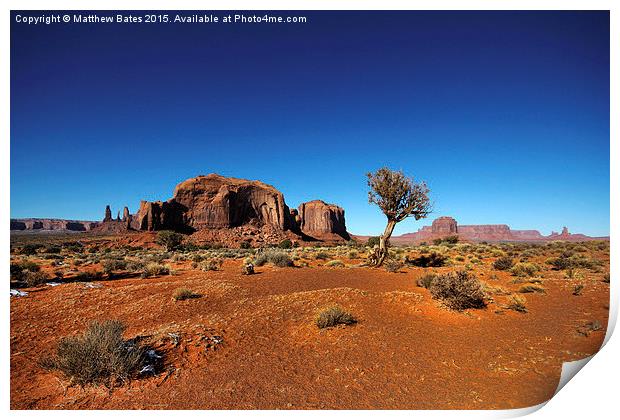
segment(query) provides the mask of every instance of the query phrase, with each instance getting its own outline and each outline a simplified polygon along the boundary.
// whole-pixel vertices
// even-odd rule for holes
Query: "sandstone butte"
[[[601,240],[608,240],[610,237],[599,237],[595,238],[580,234],[571,234],[565,226],[561,233],[553,232],[547,236],[542,235],[538,230],[514,230],[505,224],[475,225],[458,225],[457,221],[452,217],[442,216],[434,220],[430,226],[424,226],[416,232],[396,236],[391,239],[393,243],[422,242],[457,235],[459,239],[471,241],[487,241],[491,242],[508,241],[523,241],[530,242],[559,240],[572,241]]]
[[[230,246],[237,246],[242,241],[248,241],[254,246],[276,243],[284,239],[308,241],[316,240],[336,242],[351,239],[345,224],[345,212],[341,207],[318,200],[301,203],[297,209],[289,209],[282,193],[272,186],[261,182],[210,174],[188,179],[178,184],[174,190],[172,198],[166,201],[141,201],[137,213],[130,214],[128,207],[124,207],[121,218],[120,211],[114,219],[110,207],[106,205],[104,218],[102,222],[50,219],[11,219],[11,231],[46,231],[50,230],[89,231],[104,233],[121,233],[135,231],[173,230],[192,234],[198,242],[215,242]],[[424,226],[416,232],[391,237],[392,243],[418,243],[457,234],[460,239],[472,241],[542,241],[557,240],[580,241],[595,239],[609,239],[608,237],[594,238],[580,234],[571,234],[566,227],[559,233],[553,232],[546,237],[536,230],[513,230],[507,225],[459,225],[454,218],[444,216],[434,220],[431,226]]]
[[[302,203],[298,210],[289,208],[282,193],[272,186],[261,182],[210,174],[206,176],[200,176],[183,181],[175,187],[172,198],[166,201],[141,201],[138,210],[135,214],[130,214],[127,206],[123,210],[123,216],[113,219],[110,207],[106,206],[104,219],[92,230],[99,232],[120,233],[130,231],[149,231],[172,230],[191,234],[199,242],[203,241],[216,242],[231,246],[238,245],[242,241],[248,241],[254,246],[276,243],[284,239],[306,241],[319,240],[333,242],[344,241],[350,239],[346,226],[344,211],[341,207],[318,200]]]

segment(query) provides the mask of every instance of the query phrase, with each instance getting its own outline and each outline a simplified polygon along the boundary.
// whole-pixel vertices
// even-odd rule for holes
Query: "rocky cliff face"
[[[284,200],[283,194],[271,186],[258,181],[251,181],[212,174],[189,179],[177,185],[172,200],[180,205],[184,209],[183,216],[183,222],[195,230],[229,228],[243,225],[255,220],[285,230],[294,228],[289,209]]]
[[[188,179],[178,184],[175,189],[172,198],[164,202],[160,201],[152,202],[142,201],[136,215],[123,214],[123,220],[129,220],[130,229],[151,231],[167,229],[181,231],[227,230],[231,233],[251,231],[265,232],[268,230],[255,230],[256,226],[270,226],[269,231],[286,231],[302,237],[330,240],[348,239],[343,208],[317,200],[300,205],[299,211],[288,207],[281,192],[272,186],[261,182],[225,177],[215,174]],[[199,237],[226,238],[226,232],[210,235],[203,234]],[[244,226],[254,226],[250,230],[236,229]]]
[[[337,235],[344,239],[349,239],[349,235],[346,230],[344,211],[342,208],[332,204],[328,204],[320,200],[314,200],[309,202],[303,203],[299,206],[298,217],[299,229],[306,235],[319,239],[326,236]]]

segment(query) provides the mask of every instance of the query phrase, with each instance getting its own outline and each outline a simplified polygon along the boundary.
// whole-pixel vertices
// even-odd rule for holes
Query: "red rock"
[[[350,239],[346,229],[344,211],[342,208],[332,204],[328,204],[320,200],[314,200],[309,202],[303,203],[299,206],[299,212],[300,230],[306,235],[319,239],[327,235],[337,235],[344,239]]]

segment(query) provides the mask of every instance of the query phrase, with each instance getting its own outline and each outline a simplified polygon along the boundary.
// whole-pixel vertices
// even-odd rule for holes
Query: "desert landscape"
[[[379,237],[357,237],[347,232],[344,209],[317,199],[290,210],[278,189],[266,184],[212,174],[185,180],[176,187],[172,198],[164,202],[141,202],[136,215],[126,209],[114,219],[108,206],[101,222],[88,222],[87,230],[58,222],[43,230],[46,222],[12,220],[11,249],[11,408],[18,409],[503,409],[529,407],[549,399],[555,391],[563,362],[581,359],[598,351],[605,335],[609,306],[609,241],[565,234],[529,241],[471,238],[449,217],[440,218],[420,237],[407,243],[397,236],[380,266],[368,263],[378,248]]]
[[[347,10],[330,4],[330,10],[10,10],[9,101],[4,192],[10,229],[8,320],[10,353],[7,405],[21,416],[24,410],[389,410],[508,410],[537,406],[555,396],[564,363],[580,360],[599,352],[609,329],[611,265],[610,88],[610,10],[391,10],[383,4],[376,10]],[[600,401],[610,382],[591,380],[578,398],[568,398],[591,416],[609,406]],[[600,377],[611,378],[606,365]],[[594,360],[603,361],[607,348]]]

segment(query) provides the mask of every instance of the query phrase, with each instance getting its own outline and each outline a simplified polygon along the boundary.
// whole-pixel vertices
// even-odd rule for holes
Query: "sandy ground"
[[[240,275],[240,261],[227,260],[222,271],[206,272],[180,267],[175,275],[149,279],[129,279],[95,282],[103,287],[90,289],[85,283],[73,283],[29,289],[28,297],[11,298],[11,409],[504,409],[531,406],[549,399],[557,386],[562,362],[579,359],[598,351],[604,337],[608,313],[609,285],[598,281],[587,281],[582,296],[572,295],[573,282],[559,277],[545,279],[546,294],[526,294],[529,313],[501,310],[502,295],[486,308],[458,313],[444,309],[415,281],[425,270],[409,267],[396,274],[369,268],[258,268],[255,276]],[[145,335],[165,357],[165,371],[155,377],[137,380],[118,388],[72,386],[57,372],[49,372],[38,366],[40,358],[53,352],[59,337],[81,333],[91,320],[120,319],[128,325],[127,336]],[[335,302],[359,318],[357,325],[320,330],[313,323],[317,311]],[[181,286],[202,294],[201,298],[175,302],[170,296]],[[488,281],[489,273],[480,273],[481,279],[508,289],[516,290],[509,274],[501,272],[498,279]],[[597,319],[604,328],[585,336],[576,332],[579,327]],[[205,344],[212,335],[222,335],[224,343],[206,349]],[[180,334],[180,343],[175,346],[168,333]]]

